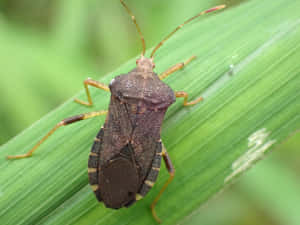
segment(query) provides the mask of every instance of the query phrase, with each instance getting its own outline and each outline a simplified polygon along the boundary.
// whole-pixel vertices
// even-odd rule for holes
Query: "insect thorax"
[[[167,85],[158,78],[157,74],[152,71],[150,72],[142,72],[136,68],[127,74],[121,75],[114,78],[110,84],[111,95],[117,98],[122,102],[130,104],[145,104],[148,108],[153,110],[166,109],[175,101],[175,96],[173,90]]]

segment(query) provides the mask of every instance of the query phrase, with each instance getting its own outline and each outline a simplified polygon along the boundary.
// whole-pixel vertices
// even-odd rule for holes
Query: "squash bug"
[[[130,206],[138,200],[142,199],[153,186],[157,178],[160,168],[162,157],[170,176],[151,205],[151,209],[154,218],[157,222],[161,222],[155,211],[155,206],[164,191],[174,177],[175,170],[170,158],[160,138],[161,126],[166,112],[169,106],[175,102],[176,98],[184,98],[183,106],[189,106],[194,105],[202,100],[202,97],[188,102],[188,93],[181,91],[174,92],[168,85],[161,81],[174,72],[179,70],[189,63],[196,56],[191,57],[183,63],[178,63],[159,75],[152,71],[155,67],[154,60],[154,54],[171,36],[185,25],[201,15],[224,8],[226,5],[220,5],[202,12],[191,18],[180,25],[156,46],[152,52],[150,58],[144,57],[146,49],[144,38],[135,18],[130,10],[124,2],[120,0],[121,3],[127,11],[136,27],[141,39],[143,48],[141,56],[136,62],[136,67],[127,74],[123,74],[116,77],[112,80],[108,86],[92,79],[88,79],[84,81],[84,86],[88,101],[86,102],[81,100],[75,99],[77,103],[87,106],[93,105],[92,99],[88,87],[92,86],[111,93],[110,103],[108,111],[99,111],[82,114],[65,119],[60,122],[49,132],[29,151],[26,154],[6,157],[9,159],[15,159],[28,157],[51,135],[60,127],[68,125],[78,121],[102,115],[107,115],[104,125],[100,130],[94,141],[88,161],[88,170],[89,182],[95,194],[98,201],[103,201],[106,207],[116,209]]]

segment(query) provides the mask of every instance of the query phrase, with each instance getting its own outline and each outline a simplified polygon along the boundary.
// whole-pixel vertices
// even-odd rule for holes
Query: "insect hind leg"
[[[32,155],[39,146],[44,142],[59,128],[73,123],[79,121],[91,118],[102,115],[106,115],[108,111],[104,110],[105,111],[99,111],[87,113],[82,114],[70,117],[63,120],[53,127],[31,150],[24,154],[11,156],[7,156],[7,159],[18,159],[25,158],[33,156]]]
[[[162,154],[165,164],[170,176],[166,183],[164,184],[159,193],[153,201],[150,207],[151,207],[152,214],[155,220],[159,223],[161,223],[161,221],[159,217],[157,215],[155,209],[155,207],[158,201],[163,193],[167,187],[171,182],[173,179],[175,174],[175,170],[170,158],[166,150],[166,149],[162,143]]]

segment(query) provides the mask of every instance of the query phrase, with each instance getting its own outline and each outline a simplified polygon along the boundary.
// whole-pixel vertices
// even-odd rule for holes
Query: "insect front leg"
[[[173,179],[175,174],[175,170],[170,158],[164,145],[162,145],[162,154],[165,164],[170,176],[166,183],[164,185],[161,189],[159,193],[154,200],[151,205],[151,208],[152,214],[155,220],[159,223],[161,223],[161,221],[157,215],[155,211],[155,207],[158,201],[163,193],[167,187],[171,182]]]
[[[93,80],[89,78],[84,81],[84,86],[86,91],[87,99],[88,97],[88,102],[83,101],[78,99],[74,99],[74,101],[80,104],[88,106],[92,106],[93,104],[92,100],[88,87],[89,85],[103,90],[109,92],[110,92],[110,91],[107,85],[101,83],[97,81]]]
[[[160,80],[163,80],[164,79],[173,73],[181,69],[190,62],[197,57],[195,56],[190,57],[189,59],[182,63],[179,63],[171,67],[161,74],[159,76]]]
[[[70,117],[63,120],[53,127],[37,144],[30,150],[25,154],[18,155],[12,156],[7,156],[7,159],[17,159],[24,158],[32,156],[33,152],[50,136],[60,127],[68,125],[78,121],[87,119],[92,118],[97,116],[106,115],[108,111],[104,110],[106,111],[99,111],[82,114]]]

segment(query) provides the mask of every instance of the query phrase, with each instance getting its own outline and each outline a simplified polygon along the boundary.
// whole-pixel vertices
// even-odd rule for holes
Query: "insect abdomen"
[[[155,183],[159,173],[161,164],[162,146],[161,142],[159,141],[160,142],[156,142],[156,152],[152,162],[151,167],[147,176],[144,181],[138,194],[142,197],[143,197],[148,193]]]
[[[95,194],[98,201],[102,201],[102,199],[100,195],[99,182],[98,183],[99,171],[99,158],[101,149],[101,145],[103,137],[103,129],[101,129],[97,135],[96,137],[89,156],[88,165],[88,172],[89,182]]]

